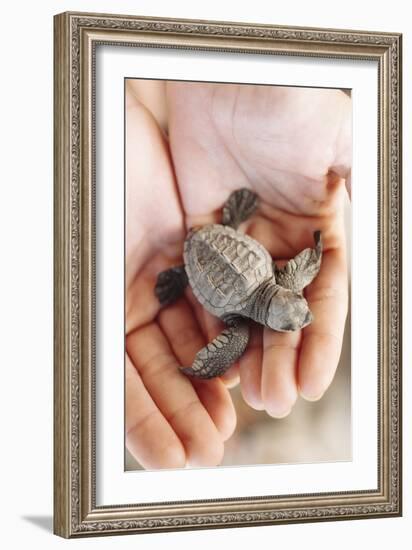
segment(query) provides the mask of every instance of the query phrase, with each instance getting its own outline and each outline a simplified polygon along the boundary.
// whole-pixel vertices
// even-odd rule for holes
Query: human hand
[[[127,86],[127,156],[127,188],[126,280],[126,443],[130,452],[144,468],[150,469],[183,467],[187,464],[193,466],[215,466],[221,461],[223,454],[223,443],[235,429],[236,417],[229,392],[220,378],[210,381],[190,380],[179,372],[178,367],[191,361],[196,352],[206,343],[189,296],[161,311],[154,290],[156,278],[160,271],[180,262],[183,241],[185,234],[184,222],[166,141],[153,117],[133,95],[131,88]]]
[[[220,219],[216,213],[233,190],[243,187],[253,188],[261,199],[260,210],[247,226],[247,232],[263,244],[275,259],[288,260],[304,248],[313,246],[313,232],[321,229],[324,248],[321,270],[310,286],[304,291],[314,318],[313,323],[301,331],[284,334],[254,326],[250,344],[238,364],[226,373],[226,378],[239,376],[243,398],[255,409],[266,409],[273,417],[283,417],[289,413],[299,393],[308,400],[319,400],[332,381],[339,359],[347,310],[347,272],[343,212],[345,185],[349,180],[351,161],[351,110],[349,97],[337,90],[167,82],[170,145],[188,227]],[[204,321],[210,341],[220,332],[222,324],[206,312]]]

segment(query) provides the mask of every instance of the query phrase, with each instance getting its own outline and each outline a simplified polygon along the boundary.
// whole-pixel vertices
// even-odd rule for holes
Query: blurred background
[[[352,457],[351,436],[351,334],[350,311],[350,288],[349,289],[349,311],[346,323],[341,357],[333,382],[319,402],[309,402],[299,398],[290,414],[284,419],[274,419],[264,411],[255,411],[244,402],[238,385],[230,390],[237,415],[237,426],[233,435],[225,444],[225,455],[221,466],[265,464],[350,461]],[[153,114],[162,128],[167,132],[167,108],[165,100],[165,81],[128,79],[129,89]],[[348,198],[346,205],[345,222],[347,236],[349,283],[350,287],[351,259],[351,206]],[[125,470],[142,470],[140,465],[125,448]]]

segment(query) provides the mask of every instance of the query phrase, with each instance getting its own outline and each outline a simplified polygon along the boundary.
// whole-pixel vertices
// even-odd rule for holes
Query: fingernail
[[[260,397],[254,392],[251,391],[247,392],[241,386],[241,392],[244,400],[247,404],[247,405],[253,409],[258,410],[264,410],[264,406],[262,401]]]
[[[279,419],[285,418],[287,416],[291,413],[292,408],[288,408],[287,410],[284,409],[282,410],[271,407],[272,408],[267,408],[267,413],[272,417]]]
[[[231,378],[225,379],[221,378],[224,383],[226,387],[226,388],[231,389],[235,387],[239,384],[240,380],[240,378],[238,375]]]
[[[262,402],[257,400],[245,399],[246,402],[252,409],[257,410],[259,411],[264,410],[264,406]]]
[[[302,398],[308,401],[313,402],[317,401],[321,399],[325,392],[324,390],[319,393],[318,391],[312,392],[307,388],[305,389],[299,388],[299,392]]]

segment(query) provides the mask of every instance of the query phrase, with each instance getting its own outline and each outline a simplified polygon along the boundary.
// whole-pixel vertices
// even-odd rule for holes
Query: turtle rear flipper
[[[309,285],[319,272],[321,264],[323,245],[320,231],[314,231],[315,248],[307,248],[302,251],[292,259],[282,268],[278,268],[275,263],[273,264],[276,282],[283,287],[291,290],[295,292],[300,292],[308,285]]]
[[[222,220],[222,225],[228,225],[235,229],[244,221],[248,219],[256,210],[258,203],[258,196],[253,192],[246,188],[242,188],[232,192],[223,207]]]
[[[164,306],[174,303],[183,293],[188,283],[188,279],[185,270],[184,265],[180,265],[169,269],[159,273],[155,288],[155,293],[161,305]]]
[[[243,353],[249,341],[249,326],[246,320],[239,317],[231,319],[226,328],[210,343],[198,352],[191,367],[184,367],[180,369],[184,374],[198,378],[207,379],[223,375]]]

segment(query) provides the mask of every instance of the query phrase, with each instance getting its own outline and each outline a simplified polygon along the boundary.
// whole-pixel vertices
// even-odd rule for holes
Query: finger
[[[205,342],[209,342],[208,328],[207,328],[205,319],[206,315],[205,308],[200,303],[194,295],[190,287],[189,286],[185,292],[185,297],[193,312],[201,331],[203,338]]]
[[[150,322],[154,319],[161,307],[159,302],[154,292],[155,284],[155,277],[142,272],[130,286],[126,294],[125,312],[126,322],[126,333],[132,332],[133,330]]]
[[[348,305],[348,291],[346,258],[343,249],[334,249],[326,252],[323,257],[321,270],[313,282],[307,289],[306,296],[314,318],[313,323],[304,329],[298,369],[298,381],[300,393],[303,397],[309,400],[316,400],[320,398],[331,383],[337,367],[341,352],[343,335]]]
[[[237,361],[222,375],[220,376],[220,380],[224,383],[225,387],[230,389],[235,387],[239,384],[240,380],[240,371],[239,362]]]
[[[225,324],[217,317],[211,314],[205,309],[203,309],[203,325],[207,334],[207,338],[208,342],[210,342],[219,335],[224,328],[225,328]]]
[[[148,392],[179,438],[182,442],[185,449],[188,463],[192,466],[215,466],[221,462],[224,448],[222,438],[210,416],[200,401],[190,380],[179,371],[179,365],[163,333],[158,325],[152,323],[132,333],[127,339],[127,349],[132,361],[136,367]],[[153,435],[158,438],[158,433]]]
[[[243,398],[249,406],[257,410],[264,410],[261,390],[263,346],[263,335],[261,327],[253,326],[251,328],[249,344],[245,352],[239,361],[240,371],[240,387]]]
[[[167,421],[158,409],[145,388],[139,375],[133,365],[128,355],[126,355],[125,376],[125,419],[126,441],[127,448],[144,469],[179,468],[185,467],[186,455],[183,445]]]
[[[206,344],[197,321],[191,308],[185,299],[182,299],[162,311],[159,315],[159,324],[181,366],[190,366],[199,350]],[[221,380],[217,378],[205,381],[194,377],[191,381],[202,403],[211,417],[224,440],[228,439],[232,434],[236,425],[236,415],[230,395]]]
[[[276,332],[268,329],[264,329],[263,334],[263,354],[262,377],[262,397],[264,406],[269,415],[278,418],[286,417],[290,412],[298,396],[296,373],[298,361],[298,351],[301,339],[301,331],[286,333]]]
[[[202,403],[208,412],[220,433],[223,441],[229,440],[235,430],[237,421],[236,413],[231,396],[223,380],[218,377],[213,379],[207,380],[197,379],[192,382],[199,397]]]
[[[161,310],[158,316],[159,324],[181,366],[190,366],[192,363],[196,354],[206,343],[196,319],[189,305],[185,299],[179,299],[178,301]]]
[[[161,308],[159,301],[155,293],[156,280],[159,274],[163,271],[180,264],[182,259],[176,256],[169,257],[164,253],[159,253],[150,260],[130,284],[127,289],[125,299],[126,333],[129,333],[141,326],[153,321],[153,320]]]

